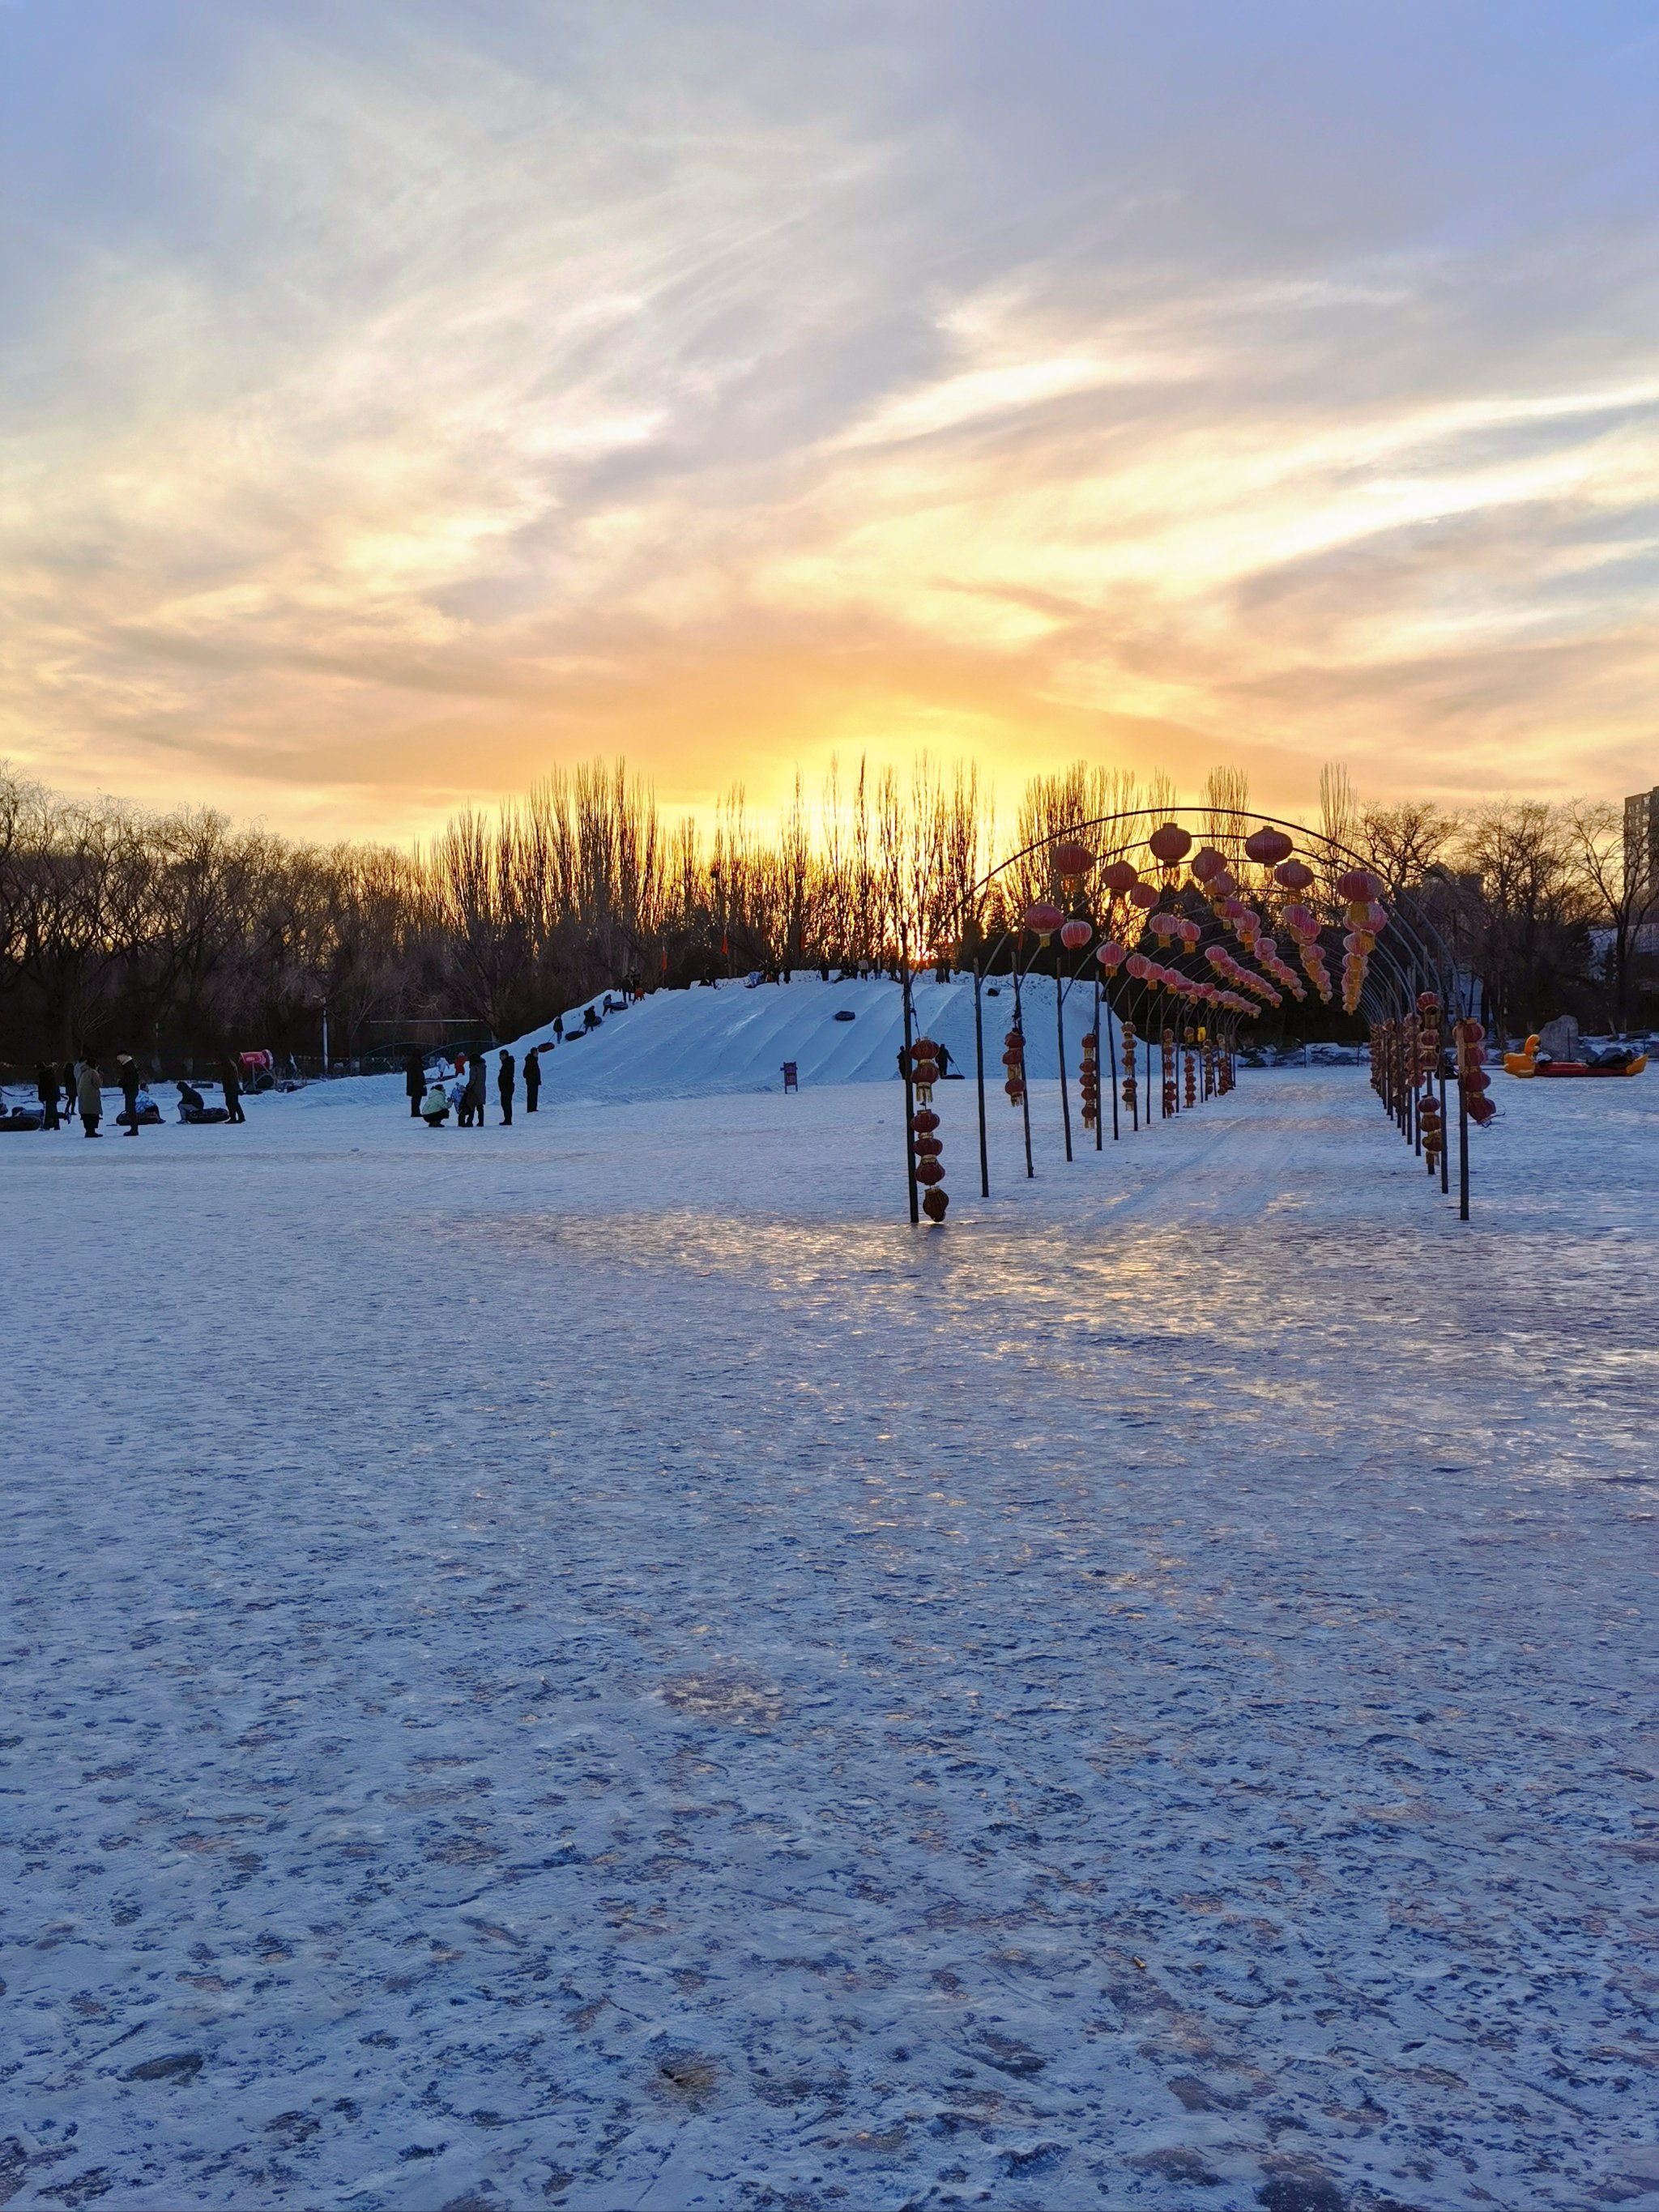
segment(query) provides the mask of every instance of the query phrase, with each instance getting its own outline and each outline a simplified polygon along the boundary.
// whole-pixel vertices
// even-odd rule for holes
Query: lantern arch
[[[988,974],[1011,974],[1015,1012],[1002,1054],[1008,1097],[1022,1113],[1027,1176],[1035,1171],[1024,1049],[1024,982],[1037,974],[1054,980],[1061,1121],[1066,1159],[1074,1158],[1064,1009],[1068,992],[1090,988],[1095,1018],[1085,1034],[1079,1077],[1085,1130],[1103,1149],[1103,1085],[1109,1083],[1114,1141],[1231,1089],[1241,1030],[1264,1012],[1313,996],[1370,1022],[1373,1085],[1401,1134],[1448,1190],[1447,1079],[1456,1087],[1460,1215],[1468,1218],[1468,1122],[1490,1119],[1480,1030],[1466,1002],[1462,979],[1443,938],[1410,892],[1383,904],[1382,886],[1358,853],[1306,825],[1240,809],[1135,809],[1062,825],[1006,856],[967,890],[959,918],[955,963],[973,971],[981,1194],[989,1195],[982,989]],[[902,962],[911,1212],[918,1218],[910,963]],[[1153,1042],[1160,1060],[1154,1113]]]

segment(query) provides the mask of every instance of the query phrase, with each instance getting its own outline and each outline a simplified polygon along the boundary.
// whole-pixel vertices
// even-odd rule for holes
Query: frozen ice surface
[[[883,2205],[1565,2208],[1657,2202],[1652,1591],[1659,1288],[1652,1231],[1659,1085],[1502,1086],[1467,1229],[1394,1136],[1358,1072],[1247,1074],[1233,1097],[1067,1166],[1042,1091],[1036,1182],[1015,1174],[1018,1118],[994,1097],[994,1200],[976,1197],[970,1084],[940,1090],[953,1216],[942,1233],[903,1221],[897,1083],[641,1103],[563,1103],[509,1131],[428,1133],[374,1082],[251,1103],[249,1127],[14,1139],[4,1148],[4,2046],[0,2191],[22,2208]]]

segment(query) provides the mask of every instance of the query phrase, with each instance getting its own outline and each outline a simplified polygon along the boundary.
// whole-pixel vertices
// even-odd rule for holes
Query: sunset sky
[[[60,788],[211,803],[303,833],[418,834],[465,798],[492,800],[556,763],[625,752],[670,805],[703,805],[736,781],[762,808],[831,753],[972,755],[1010,794],[1026,769],[1079,757],[1166,770],[1190,791],[1218,761],[1247,768],[1257,798],[1295,811],[1335,758],[1365,796],[1620,793],[1659,782],[1659,8],[1565,0],[0,0],[0,755]]]

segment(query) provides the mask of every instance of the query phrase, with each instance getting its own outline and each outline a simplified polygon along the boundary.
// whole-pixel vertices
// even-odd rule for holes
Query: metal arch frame
[[[1019,951],[1024,924],[1004,928],[991,939],[981,939],[971,908],[990,886],[1020,863],[1068,838],[1080,839],[1102,830],[1119,833],[1094,859],[1090,870],[1146,843],[1155,828],[1184,816],[1198,817],[1211,836],[1243,841],[1249,825],[1282,829],[1319,859],[1369,867],[1367,858],[1324,832],[1285,817],[1238,808],[1183,805],[1172,808],[1135,808],[1055,826],[997,862],[964,892],[957,916],[959,944],[972,942],[981,1195],[989,1196],[981,993],[984,978],[1005,945],[1010,946],[1016,1027],[1024,1030]],[[1389,908],[1389,932],[1373,947],[1355,1011],[1370,1020],[1397,1021],[1429,986],[1455,1019],[1467,1012],[1456,961],[1412,893],[1401,891]],[[1097,1036],[1101,1000],[1106,1006],[1109,1069],[1100,1067],[1101,1079],[1111,1082],[1115,1140],[1119,1134],[1116,1057],[1111,1048],[1111,1017],[1127,994],[1130,1018],[1155,1008],[1164,995],[1156,987],[1137,986],[1114,1005],[1113,988],[1118,978],[1104,981],[1096,972]],[[1064,1046],[1063,1004],[1069,983],[1084,980],[1089,952],[1080,954],[1073,974],[1064,975],[1060,946],[1054,950],[1059,1066],[1066,1158],[1073,1158]],[[1468,1218],[1468,1115],[1459,1082],[1460,1212]],[[1415,1087],[1407,1085],[1398,1115],[1403,1133],[1420,1149],[1420,1133],[1414,1124]],[[911,969],[908,957],[902,962],[906,1042],[912,1034]],[[1036,1173],[1030,1144],[1029,1079],[1023,1103],[1028,1177]],[[1228,1045],[1233,1050],[1243,1016],[1222,1010]],[[1201,948],[1184,946],[1165,963],[1183,971]],[[1443,1137],[1440,1180],[1446,1189],[1449,1162]],[[1097,1150],[1103,1143],[1102,1115],[1097,1110]],[[915,1170],[907,1115],[907,1160]],[[1439,1075],[1443,1130],[1444,1071]]]

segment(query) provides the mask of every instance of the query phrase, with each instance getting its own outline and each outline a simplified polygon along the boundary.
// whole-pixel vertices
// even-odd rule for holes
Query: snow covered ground
[[[582,1091],[650,1007],[554,1058],[569,1091],[513,1130],[427,1132],[383,1080],[250,1102],[248,1126],[0,1145],[4,1224],[4,2057],[0,2192],[28,2207],[1013,2206],[1571,2208],[1659,2202],[1652,1560],[1659,1287],[1652,1230],[1659,1085],[1502,1085],[1467,1229],[1395,1139],[1358,1072],[1248,1073],[1233,1097],[1067,1167],[1042,1093],[1036,1182],[1015,1173],[1017,1117],[996,1100],[992,1203],[974,1188],[971,1084],[941,1088],[953,1215],[942,1233],[905,1223],[896,1081],[622,1103]]]

